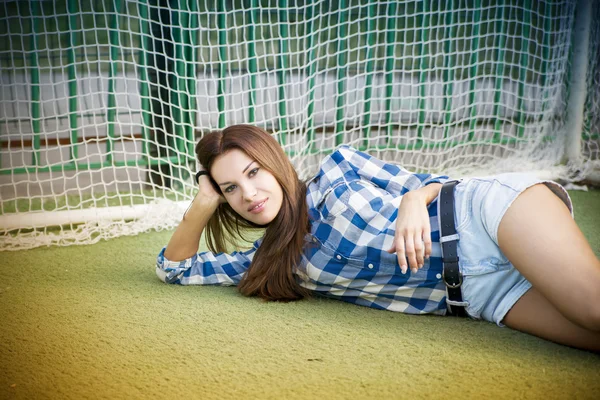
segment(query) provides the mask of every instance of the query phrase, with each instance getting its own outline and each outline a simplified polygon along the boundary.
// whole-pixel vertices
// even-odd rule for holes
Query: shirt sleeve
[[[364,152],[359,151],[347,145],[342,145],[323,162],[330,164],[328,171],[329,184],[335,184],[335,180],[342,179],[349,181],[360,179],[366,180],[394,195],[404,195],[407,191],[418,189],[432,183],[443,183],[449,180],[448,176],[422,173],[414,173],[407,170],[396,164],[385,162]]]
[[[221,253],[203,252],[196,254],[190,258],[180,261],[172,261],[167,259],[164,254],[166,247],[162,249],[157,258],[156,267],[156,274],[163,282],[167,283],[185,285],[214,285],[229,286],[236,285],[240,282],[249,266],[259,245],[259,241],[256,241],[250,250],[243,252],[235,252],[231,254]]]

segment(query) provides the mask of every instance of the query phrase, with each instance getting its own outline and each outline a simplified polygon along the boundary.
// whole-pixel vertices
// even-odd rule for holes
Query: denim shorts
[[[466,313],[473,318],[486,320],[503,326],[502,321],[509,310],[531,287],[531,283],[514,267],[498,246],[498,227],[503,216],[517,196],[532,185],[543,183],[564,202],[573,215],[571,201],[565,189],[555,182],[541,180],[532,175],[517,173],[511,173],[481,178],[472,178],[464,179],[455,187],[455,222],[459,239],[458,245],[459,267],[463,277],[462,292],[464,301],[468,303]]]

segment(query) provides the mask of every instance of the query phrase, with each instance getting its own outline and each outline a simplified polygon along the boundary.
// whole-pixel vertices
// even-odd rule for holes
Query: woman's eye
[[[230,185],[232,186],[227,186],[229,187],[225,188],[224,192],[226,193],[229,193],[234,190],[235,186],[236,185]]]
[[[256,175],[257,171],[258,173],[259,168],[255,168],[253,169],[249,172],[249,176],[253,176]]]

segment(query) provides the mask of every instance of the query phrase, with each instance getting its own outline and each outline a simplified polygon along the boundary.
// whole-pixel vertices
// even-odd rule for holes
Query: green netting
[[[599,76],[598,56],[598,5],[594,1],[589,37],[587,96],[584,114],[583,132],[568,132],[570,69],[579,62],[572,52],[578,7],[590,0],[525,1],[521,0],[383,1],[279,1],[101,0],[87,2],[63,1],[5,1],[0,4],[0,207],[4,248],[22,248],[50,242],[44,223],[56,224],[58,214],[64,217],[60,243],[83,243],[81,237],[100,237],[175,226],[194,191],[190,170],[196,170],[193,148],[202,133],[236,123],[254,123],[274,133],[304,179],[314,173],[322,156],[343,142],[413,170],[446,173],[457,176],[524,170],[569,180],[587,178],[598,164]],[[124,199],[135,197],[144,211],[131,211],[131,203],[123,199],[110,223],[100,222],[115,195]],[[564,157],[569,136],[582,142],[578,164],[567,166]],[[36,207],[68,196],[49,212]],[[113,229],[100,235],[91,234],[101,229]]]

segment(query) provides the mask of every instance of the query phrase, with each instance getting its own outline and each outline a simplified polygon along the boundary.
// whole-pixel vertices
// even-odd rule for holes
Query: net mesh
[[[584,115],[582,141],[582,156],[584,161],[581,165],[581,177],[587,178],[595,176],[595,171],[599,170],[600,160],[600,7],[597,3],[592,9],[591,18],[591,26],[589,40],[589,51],[586,84],[587,91],[584,109]],[[598,183],[596,177],[594,183]]]
[[[323,156],[343,142],[411,170],[460,176],[528,170],[556,178],[573,179],[562,163],[567,133],[565,126],[572,39],[576,1],[467,0],[441,1],[228,1],[222,2],[97,0],[80,4],[74,0],[44,1],[8,1],[0,3],[0,195],[0,246],[4,251],[45,245],[93,243],[101,239],[175,227],[194,194],[194,143],[206,132],[237,123],[253,123],[272,132],[285,149],[303,179],[312,176]],[[599,157],[600,86],[598,5],[594,7],[590,37],[590,49],[580,177],[585,176]]]

